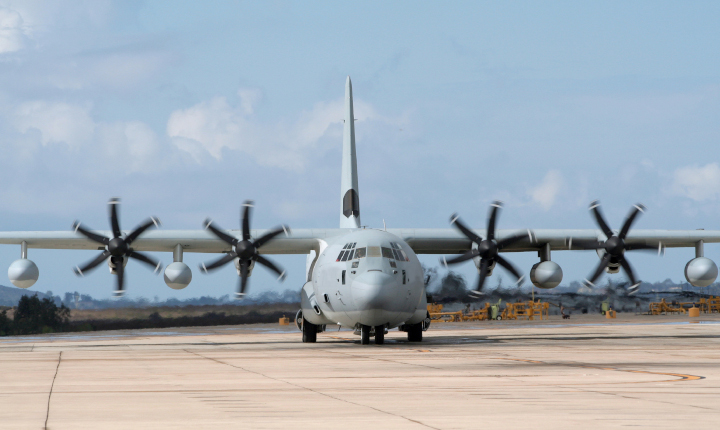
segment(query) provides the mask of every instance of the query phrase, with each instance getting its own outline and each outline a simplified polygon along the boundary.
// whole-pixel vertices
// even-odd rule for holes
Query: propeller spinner
[[[258,250],[268,242],[283,232],[289,236],[290,230],[286,225],[279,226],[257,239],[252,240],[250,233],[250,218],[251,210],[254,206],[252,201],[244,201],[241,215],[242,239],[237,238],[215,226],[212,220],[206,219],[204,223],[205,228],[209,230],[223,241],[232,246],[232,250],[222,257],[208,264],[202,263],[199,268],[206,273],[221,267],[236,259],[240,260],[239,265],[240,278],[236,298],[240,299],[246,294],[247,282],[253,262],[257,262],[279,275],[278,280],[283,281],[285,277],[285,271],[280,268],[273,262],[259,254]]]
[[[156,217],[152,217],[141,224],[127,236],[123,237],[118,217],[119,198],[111,198],[108,204],[110,222],[113,235],[112,239],[84,228],[77,219],[73,224],[74,231],[83,235],[89,239],[105,246],[105,250],[94,259],[82,266],[76,266],[73,271],[79,276],[83,276],[87,272],[95,268],[109,258],[117,276],[116,289],[114,293],[117,298],[124,294],[124,266],[126,257],[137,260],[153,267],[156,274],[161,268],[161,263],[147,255],[133,250],[130,245],[148,229],[160,226],[160,222]]]
[[[472,242],[477,244],[477,248],[469,251],[457,257],[447,260],[443,257],[442,261],[446,266],[460,263],[478,257],[480,258],[479,276],[476,289],[469,293],[475,296],[481,296],[488,269],[496,262],[508,271],[517,279],[517,283],[521,284],[524,277],[509,261],[499,255],[499,251],[512,244],[524,239],[531,238],[530,234],[518,234],[507,237],[499,241],[495,239],[496,228],[496,224],[499,211],[502,207],[502,202],[498,201],[494,201],[490,207],[487,225],[487,238],[483,239],[468,228],[460,220],[458,214],[453,214],[450,220],[451,224],[457,228]]]

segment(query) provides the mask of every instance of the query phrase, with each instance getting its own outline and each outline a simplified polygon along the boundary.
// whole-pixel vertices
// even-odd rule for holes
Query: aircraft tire
[[[370,333],[371,327],[366,325],[362,325],[361,328],[361,345],[368,345],[370,342]]]
[[[302,325],[302,339],[303,343],[315,343],[317,339],[317,326],[311,323],[304,319],[303,318]]]
[[[420,323],[414,324],[407,326],[408,340],[410,342],[422,342],[423,332],[422,322]]]
[[[376,326],[375,329],[375,344],[380,345],[384,344],[384,331],[385,327],[383,326]]]

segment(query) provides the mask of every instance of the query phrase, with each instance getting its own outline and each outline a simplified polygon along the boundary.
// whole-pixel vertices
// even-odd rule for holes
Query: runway
[[[383,346],[360,346],[358,337],[347,331],[322,333],[315,344],[302,344],[296,328],[267,325],[44,335],[0,339],[0,427],[10,429],[218,429],[233,428],[394,429],[575,428],[653,427],[658,428],[717,428],[720,417],[720,318],[717,314],[690,321],[686,316],[628,316],[609,323],[595,316],[579,316],[566,323],[558,319],[541,322],[499,321],[433,326],[419,345],[406,342],[404,333],[390,331]]]

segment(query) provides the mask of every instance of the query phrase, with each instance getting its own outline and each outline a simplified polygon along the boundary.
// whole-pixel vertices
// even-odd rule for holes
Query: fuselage
[[[427,304],[424,287],[422,267],[416,255],[404,240],[388,232],[370,229],[353,229],[345,235],[334,238],[321,249],[310,269],[309,280],[303,288],[302,297],[303,317],[315,324],[334,324],[354,328],[364,325],[373,327],[382,326],[389,328],[421,322],[425,318]]]

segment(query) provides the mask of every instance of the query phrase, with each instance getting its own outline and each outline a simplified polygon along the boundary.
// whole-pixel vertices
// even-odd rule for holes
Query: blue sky
[[[97,229],[107,229],[106,201],[120,195],[124,228],[131,228],[149,215],[158,215],[168,229],[198,228],[207,215],[226,228],[237,228],[239,207],[244,198],[256,200],[254,227],[267,228],[283,222],[295,228],[337,226],[344,76],[351,75],[355,89],[362,223],[379,228],[384,218],[389,227],[444,227],[455,210],[474,226],[483,227],[489,202],[497,198],[506,201],[500,228],[595,228],[586,205],[599,197],[611,225],[618,229],[632,203],[643,202],[649,208],[637,228],[720,229],[720,168],[717,145],[720,134],[720,32],[716,23],[720,10],[718,2],[269,2],[0,1],[0,222],[3,230],[66,230],[76,218]],[[77,291],[107,298],[114,281],[103,268],[79,280],[70,268],[92,257],[87,251],[29,251],[42,273],[33,290]],[[185,297],[233,293],[237,276],[231,268],[206,277],[195,270],[193,283],[183,292],[171,291],[158,276],[131,262],[127,283],[130,296]],[[631,259],[643,281],[682,280],[684,264],[693,256],[692,250],[670,250],[664,259],[638,254]],[[253,273],[252,292],[301,287],[305,258],[289,256],[276,258],[291,272],[285,284],[277,284],[261,268]],[[566,282],[584,278],[598,261],[593,253],[555,252],[553,257],[564,269]],[[526,274],[537,257],[530,254],[509,256]],[[0,258],[7,265],[19,255],[17,247],[2,246]],[[186,256],[191,268],[213,256]],[[709,245],[705,255],[718,260],[718,246]],[[465,266],[461,273],[474,280],[474,268]],[[157,254],[167,264],[172,255]],[[435,265],[436,256],[422,259]]]

